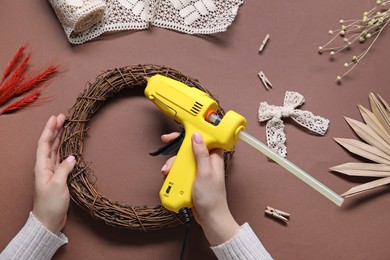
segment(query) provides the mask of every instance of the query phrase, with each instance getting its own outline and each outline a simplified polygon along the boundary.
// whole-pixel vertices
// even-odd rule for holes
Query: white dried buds
[[[390,7],[390,0],[376,0],[376,6],[369,11],[363,13],[362,19],[352,20],[339,20],[340,27],[336,30],[329,30],[328,33],[334,37],[327,43],[319,47],[318,51],[319,55],[325,52],[329,52],[330,57],[332,58],[337,54],[345,50],[350,49],[353,43],[358,42],[362,44],[369,40],[370,44],[365,51],[358,55],[353,56],[350,63],[344,63],[344,67],[349,69],[344,74],[336,78],[338,82],[355,67],[360,60],[367,54],[383,30],[390,21],[390,9],[384,9],[384,7]],[[333,43],[339,38],[342,38],[342,44]]]

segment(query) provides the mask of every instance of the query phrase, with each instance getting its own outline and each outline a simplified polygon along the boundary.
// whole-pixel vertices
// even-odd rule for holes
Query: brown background
[[[227,32],[209,36],[193,36],[158,28],[151,28],[146,31],[130,31],[107,35],[79,46],[70,45],[48,1],[31,0],[2,1],[0,9],[0,68],[4,68],[20,44],[27,43],[32,54],[31,68],[37,70],[52,62],[61,66],[62,73],[51,81],[43,94],[52,100],[42,105],[31,107],[13,114],[0,116],[0,231],[1,250],[24,224],[32,205],[32,170],[35,160],[36,142],[47,119],[53,114],[66,113],[86,84],[108,69],[134,64],[152,63],[171,67],[200,80],[204,86],[219,98],[222,108],[236,110],[248,119],[247,131],[265,143],[265,126],[257,122],[257,110],[261,101],[281,106],[286,90],[296,91],[304,95],[306,102],[301,108],[330,119],[330,128],[324,137],[311,135],[290,121],[286,120],[288,158],[339,194],[358,184],[368,181],[364,178],[346,178],[329,171],[329,167],[351,161],[360,161],[334,142],[332,137],[357,138],[342,116],[361,120],[356,104],[369,107],[368,92],[379,93],[389,101],[389,56],[390,33],[385,30],[370,52],[341,85],[336,85],[333,79],[344,71],[343,63],[368,46],[358,44],[348,53],[340,55],[332,63],[326,55],[317,55],[317,48],[329,40],[328,30],[337,28],[339,19],[358,18],[374,5],[375,1],[332,0],[326,1],[269,1],[247,0],[239,10],[237,18]],[[275,259],[388,259],[390,255],[388,242],[390,238],[390,194],[387,186],[349,199],[339,208],[299,180],[242,142],[237,145],[232,168],[227,179],[228,198],[232,213],[239,223],[248,222]],[[148,100],[127,93],[111,102],[107,103],[92,120],[86,143],[85,160],[90,161],[98,179],[97,187],[105,196],[134,205],[154,205],[159,203],[158,191],[162,182],[159,170],[166,158],[150,158],[147,153],[160,146],[159,135],[176,128]],[[71,202],[68,222],[64,231],[71,242],[59,250],[54,259],[178,259],[183,239],[183,227],[148,233],[114,229],[94,219]],[[215,259],[199,226],[193,224],[186,259]],[[291,220],[285,225],[263,215],[266,204],[291,213]],[[257,76],[259,70],[263,71],[275,87],[267,92]],[[258,49],[267,32],[271,37],[262,55],[258,54]]]

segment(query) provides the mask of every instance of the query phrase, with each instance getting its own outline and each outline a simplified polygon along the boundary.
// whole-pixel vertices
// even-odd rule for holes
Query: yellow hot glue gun
[[[231,150],[240,138],[241,139],[270,158],[318,191],[339,206],[343,203],[343,198],[338,195],[288,160],[280,156],[258,140],[244,131],[246,124],[246,119],[239,114],[233,111],[228,111],[222,119],[217,115],[218,104],[204,92],[194,87],[190,87],[176,80],[160,75],[156,75],[149,78],[144,92],[147,97],[165,113],[176,121],[184,126],[185,132],[185,137],[170,171],[160,191],[160,197],[162,205],[171,211],[179,212],[181,208],[192,208],[192,187],[196,174],[196,161],[192,151],[191,137],[196,132],[200,132],[208,149],[221,148],[225,150]]]
[[[160,75],[156,75],[148,79],[148,83],[144,94],[167,115],[183,125],[185,132],[185,137],[170,171],[160,191],[160,198],[163,206],[172,211],[177,212],[182,208],[192,208],[192,186],[196,173],[196,162],[192,150],[191,138],[194,132],[200,132],[208,149],[221,148],[227,150],[231,150],[238,140],[238,133],[245,128],[246,122],[246,118],[233,111],[228,111],[221,121],[215,121],[215,126],[211,120],[218,117],[216,113],[218,106],[217,102],[209,97],[206,93],[194,87],[190,87],[178,81]]]

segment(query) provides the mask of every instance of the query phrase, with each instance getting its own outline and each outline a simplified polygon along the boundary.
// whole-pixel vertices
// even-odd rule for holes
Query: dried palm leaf
[[[379,121],[375,116],[374,113],[373,113],[366,108],[360,105],[358,107],[363,118],[367,125],[374,129],[376,133],[382,137],[389,145],[390,143],[390,135]]]
[[[376,147],[387,154],[390,155],[390,145],[385,142],[371,127],[365,124],[353,119],[346,117],[345,118],[348,123],[358,136],[369,144],[375,147]]]
[[[373,112],[378,119],[384,127],[386,130],[389,135],[390,133],[390,117],[386,110],[383,106],[381,102],[377,99],[373,93],[370,93],[369,97],[370,99],[371,108]]]
[[[390,177],[385,177],[387,178],[383,178],[373,181],[360,185],[354,187],[349,190],[340,196],[347,197],[353,196],[366,191],[376,188],[390,183]]]
[[[334,171],[350,176],[357,176],[378,177],[380,179],[356,186],[341,195],[345,197],[349,197],[390,183],[390,107],[386,101],[380,96],[376,97],[373,93],[369,93],[369,99],[372,112],[358,104],[359,110],[365,123],[346,117],[345,118],[347,122],[355,132],[363,141],[343,138],[334,138],[335,141],[352,153],[374,162],[375,163],[347,163],[329,168]]]
[[[383,104],[387,111],[387,114],[390,115],[390,107],[386,101],[378,94],[377,95],[381,102]]]
[[[381,163],[385,164],[390,165],[390,156],[386,154],[379,149],[375,147],[365,143],[358,140],[342,138],[334,138],[335,141],[344,147],[351,152],[355,154],[363,157],[375,162]]]
[[[335,166],[330,168],[330,170],[339,172],[345,174],[349,176],[357,176],[378,177],[390,177],[390,165],[371,163],[355,163],[349,162],[351,163],[346,163],[341,165]]]

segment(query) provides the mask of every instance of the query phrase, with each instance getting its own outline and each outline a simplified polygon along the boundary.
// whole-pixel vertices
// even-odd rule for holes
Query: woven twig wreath
[[[86,134],[88,122],[97,111],[101,105],[124,89],[145,88],[147,83],[144,77],[148,77],[159,74],[172,78],[199,89],[209,94],[211,98],[217,101],[209,91],[208,91],[196,80],[184,75],[176,70],[162,66],[149,64],[147,65],[134,65],[110,70],[98,76],[94,83],[87,83],[84,91],[80,94],[72,108],[69,111],[65,124],[60,147],[60,155],[62,160],[71,154],[75,156],[77,161],[76,165],[68,180],[68,185],[71,197],[74,202],[89,212],[93,217],[103,220],[107,225],[135,230],[148,231],[169,228],[181,224],[182,222],[178,215],[170,211],[159,205],[153,207],[143,206],[134,206],[123,204],[105,197],[97,191],[95,184],[95,177],[93,171],[83,159],[83,142]],[[224,153],[225,165],[225,170],[229,167],[233,151],[229,151]],[[221,106],[217,112],[223,118],[224,112]]]

